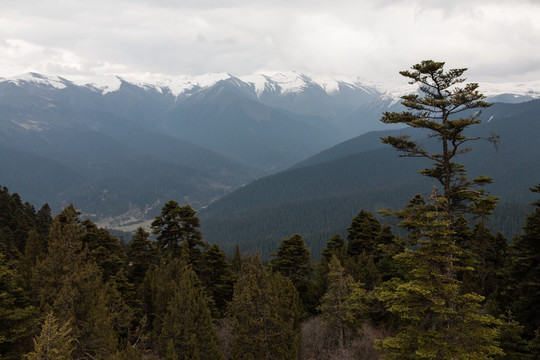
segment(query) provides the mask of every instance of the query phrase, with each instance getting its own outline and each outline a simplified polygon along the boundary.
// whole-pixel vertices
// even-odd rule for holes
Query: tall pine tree
[[[464,165],[455,162],[457,156],[471,150],[464,145],[479,138],[468,138],[463,132],[470,126],[479,123],[479,111],[472,113],[471,109],[488,107],[484,96],[477,91],[479,85],[474,83],[459,87],[464,80],[461,76],[467,69],[456,69],[444,70],[444,63],[427,60],[413,66],[411,71],[401,71],[402,75],[410,79],[410,84],[419,84],[419,94],[404,95],[401,102],[408,110],[398,113],[385,113],[381,120],[386,123],[398,123],[430,131],[430,137],[437,139],[441,149],[432,153],[407,135],[383,137],[381,141],[391,145],[405,156],[425,158],[432,161],[433,167],[421,170],[421,174],[436,180],[441,189],[435,188],[427,202],[418,196],[403,210],[397,214],[402,220],[401,225],[410,231],[410,241],[415,247],[395,256],[406,271],[405,279],[392,279],[377,289],[378,298],[385,303],[388,310],[398,315],[401,321],[396,335],[379,342],[379,348],[385,350],[384,359],[429,359],[484,358],[503,353],[497,343],[497,321],[488,315],[480,313],[483,296],[464,291],[458,278],[463,251],[459,245],[460,235],[467,227],[468,222],[476,218],[484,218],[494,209],[497,199],[487,193],[480,187],[492,181],[483,175],[469,181]],[[487,140],[495,141],[497,137],[492,137]]]

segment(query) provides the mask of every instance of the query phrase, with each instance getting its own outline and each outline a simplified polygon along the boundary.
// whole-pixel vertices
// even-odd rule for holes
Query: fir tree
[[[400,74],[410,79],[410,84],[418,84],[420,94],[403,95],[401,103],[409,110],[401,112],[385,112],[380,121],[389,124],[403,124],[415,128],[428,130],[431,137],[437,139],[441,146],[441,151],[431,153],[418,142],[410,139],[410,135],[388,136],[380,139],[402,153],[402,156],[424,158],[433,161],[433,167],[420,170],[422,175],[435,179],[441,187],[440,195],[448,200],[443,206],[449,225],[455,233],[459,233],[458,227],[468,224],[461,222],[464,213],[476,217],[484,217],[492,212],[496,205],[497,198],[487,194],[481,187],[491,182],[491,178],[479,176],[470,181],[467,177],[464,165],[454,162],[457,156],[468,152],[472,149],[465,145],[482,137],[468,137],[463,133],[469,126],[479,124],[480,110],[470,115],[471,109],[490,107],[491,103],[484,102],[485,96],[478,92],[478,83],[470,83],[462,87],[456,86],[466,80],[461,77],[467,68],[444,70],[444,63],[427,60],[412,66],[411,71],[401,71]],[[498,141],[497,134],[484,138],[496,145]]]
[[[112,276],[116,274],[123,266],[125,254],[117,239],[109,233],[106,229],[100,228],[90,220],[87,219],[81,223],[83,234],[81,237],[81,245],[86,248],[88,252],[87,255],[89,260],[96,262],[102,272],[104,277],[104,281],[106,281]]]
[[[284,276],[290,279],[297,290],[305,306],[309,303],[309,295],[311,275],[312,271],[310,250],[307,247],[301,235],[296,234],[291,237],[284,239],[279,245],[277,253],[272,253],[273,258],[269,264],[272,271],[278,271]]]
[[[297,359],[300,345],[300,322],[301,306],[297,292],[289,279],[285,278],[278,272],[272,274],[264,269],[260,258],[257,253],[252,259],[246,259],[234,289],[234,294],[231,306],[231,313],[233,321],[233,335],[232,354],[235,359]]]
[[[135,286],[139,286],[142,282],[148,269],[153,265],[157,264],[158,260],[158,254],[154,244],[149,238],[150,234],[141,227],[139,227],[130,242],[129,241],[127,252],[128,278]]]
[[[430,131],[432,137],[437,138],[442,151],[431,153],[407,135],[383,137],[382,141],[391,145],[406,156],[426,158],[433,162],[433,167],[420,171],[423,175],[436,179],[442,189],[435,188],[428,202],[418,196],[403,210],[397,214],[402,220],[400,225],[410,230],[409,242],[416,247],[393,257],[401,263],[407,274],[404,280],[392,279],[377,289],[377,297],[386,304],[388,310],[402,319],[396,335],[379,342],[379,348],[385,350],[384,359],[422,359],[489,358],[503,353],[496,342],[498,322],[493,318],[480,312],[482,296],[464,291],[457,275],[464,270],[460,265],[465,253],[460,246],[461,235],[470,220],[487,217],[496,205],[496,198],[488,195],[479,187],[490,182],[490,178],[479,176],[471,181],[467,179],[465,167],[455,162],[455,157],[470,150],[463,145],[480,138],[469,138],[462,133],[470,126],[479,123],[479,112],[464,117],[452,118],[467,110],[486,107],[491,105],[483,101],[485,97],[477,91],[478,84],[469,84],[462,88],[456,86],[465,80],[460,77],[467,69],[454,69],[444,72],[444,63],[429,60],[413,66],[411,71],[404,71],[400,73],[419,85],[420,94],[402,96],[402,104],[409,110],[399,113],[385,113],[381,121],[388,123],[400,123]],[[496,137],[487,139],[495,141]]]
[[[202,255],[200,247],[206,247],[207,245],[202,239],[202,235],[199,230],[200,224],[199,220],[195,215],[195,211],[188,205],[180,207],[176,201],[171,200],[162,207],[160,216],[156,216],[151,225],[154,234],[157,234],[157,246],[162,253],[174,257],[180,257],[183,251],[187,252],[186,256],[197,272],[200,264]]]
[[[319,309],[325,325],[329,331],[328,333],[335,336],[331,339],[341,351],[350,340],[354,330],[365,316],[367,312],[367,307],[365,304],[366,292],[350,275],[346,274],[336,255],[333,255],[329,263],[328,283],[328,287],[327,291],[323,297]]]
[[[34,340],[34,350],[23,357],[28,360],[60,360],[71,359],[71,356],[74,350],[74,339],[72,335],[72,328],[70,322],[61,323],[55,318],[52,312],[49,312],[46,316],[39,335]]]
[[[348,256],[357,256],[364,252],[370,255],[373,253],[375,246],[375,242],[378,235],[381,230],[381,223],[369,212],[362,209],[356,217],[352,221],[348,229],[348,233],[347,237],[348,243]]]
[[[163,317],[163,322],[158,339],[163,359],[173,359],[216,360],[224,358],[219,349],[216,335],[213,328],[211,315],[207,303],[206,296],[201,288],[197,284],[196,275],[191,269],[185,269],[177,283],[171,290],[173,294],[167,305],[167,309]]]
[[[225,254],[217,244],[214,244],[204,251],[203,256],[203,260],[200,275],[201,280],[205,286],[207,292],[212,299],[215,306],[218,317],[222,317],[224,314],[232,298],[234,282],[234,275],[231,264],[228,262]]]
[[[473,293],[463,293],[456,275],[460,270],[457,260],[462,256],[463,250],[455,244],[444,209],[446,199],[438,197],[436,202],[415,207],[408,207],[401,215],[406,219],[402,222],[419,230],[417,241],[418,247],[413,250],[407,249],[402,253],[395,256],[395,260],[401,263],[404,269],[409,269],[404,281],[396,278],[381,285],[376,291],[377,298],[384,302],[391,313],[397,314],[401,321],[396,335],[379,342],[378,347],[385,352],[383,359],[453,359],[466,357],[482,359],[502,354],[496,340],[498,333],[498,322],[492,316],[480,313],[480,305],[483,297]]]
[[[325,245],[322,251],[322,255],[325,261],[329,263],[333,255],[335,254],[340,262],[344,262],[346,255],[346,250],[345,239],[339,234],[335,234]]]
[[[510,257],[508,289],[506,289],[508,300],[511,304],[512,313],[515,317],[525,328],[525,336],[529,339],[533,337],[534,331],[540,327],[540,312],[538,304],[538,299],[540,299],[540,199],[533,203],[535,207],[532,213],[527,216],[523,234],[514,238],[510,251],[511,257]],[[536,193],[540,193],[540,184],[530,189]]]
[[[147,273],[142,285],[145,312],[149,323],[150,336],[147,340],[146,347],[159,349],[158,355],[168,359],[183,358],[220,359],[221,355],[217,349],[217,341],[212,325],[211,315],[208,306],[208,299],[198,278],[189,265],[185,263],[180,259],[172,259],[167,262],[163,262],[158,266],[151,268]]]
[[[0,358],[5,359],[19,359],[24,350],[27,343],[31,338],[36,314],[35,308],[31,305],[30,300],[22,287],[23,282],[17,272],[9,268],[5,256],[0,252]]]

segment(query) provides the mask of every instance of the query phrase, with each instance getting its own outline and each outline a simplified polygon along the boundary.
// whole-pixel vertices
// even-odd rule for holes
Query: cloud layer
[[[540,0],[509,1],[465,0],[444,1],[434,0],[382,0],[374,1],[338,0],[331,2],[319,0],[275,0],[271,2],[259,0],[156,0],[96,0],[92,1],[72,0],[41,1],[4,0],[0,17],[0,76],[10,76],[30,71],[74,77],[101,74],[139,75],[143,74],[194,75],[210,72],[228,72],[239,76],[265,70],[295,70],[309,73],[343,75],[383,82],[398,77],[397,72],[423,59],[446,61],[450,67],[469,67],[468,77],[477,81],[523,81],[540,79],[540,22]]]

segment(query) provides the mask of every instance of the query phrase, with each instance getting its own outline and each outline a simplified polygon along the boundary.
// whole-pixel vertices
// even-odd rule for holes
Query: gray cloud
[[[423,59],[430,58],[447,61],[450,66],[470,68],[469,77],[473,75],[491,81],[523,80],[533,77],[540,78],[538,44],[540,40],[540,1],[531,0],[495,2],[491,1],[393,0],[364,1],[342,0],[331,2],[319,0],[275,0],[271,2],[239,0],[156,0],[93,0],[22,1],[4,0],[0,20],[0,64],[4,77],[32,70],[59,75],[103,73],[123,74],[127,73],[198,74],[209,72],[230,72],[239,76],[259,70],[290,70],[362,77],[371,80],[398,78],[397,72]]]

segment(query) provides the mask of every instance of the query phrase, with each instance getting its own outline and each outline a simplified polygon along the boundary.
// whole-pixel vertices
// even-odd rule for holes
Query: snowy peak
[[[315,76],[292,71],[288,72],[272,72],[258,73],[251,75],[241,77],[242,80],[252,85],[258,97],[266,93],[275,93],[283,95],[292,94],[297,94],[302,92],[309,88],[317,89],[329,95],[338,93],[344,89],[355,90],[359,90],[364,92],[373,94],[378,93],[375,88],[347,79],[338,79],[337,77],[320,75],[316,76]]]
[[[29,73],[9,78],[0,78],[0,83],[7,81],[20,86],[27,84],[36,86],[63,89],[71,85],[86,87],[105,94],[118,91],[123,83],[134,85],[149,91],[155,91],[162,92],[167,89],[175,96],[182,96],[211,87],[221,81],[226,81],[240,88],[250,88],[256,97],[260,97],[264,94],[272,93],[278,95],[299,94],[309,88],[316,89],[329,95],[338,93],[344,89],[361,91],[373,94],[379,93],[374,88],[355,81],[328,76],[313,76],[293,71],[285,72],[279,72],[275,71],[236,77],[228,73],[212,73],[195,76],[178,76],[174,77],[158,76],[150,76],[146,75],[132,78],[116,76],[98,76],[90,78],[78,78],[70,80],[55,76],[47,76],[36,73]]]
[[[13,77],[4,78],[0,77],[0,83],[9,82],[21,87],[27,85],[62,90],[72,86],[83,87],[104,94],[119,91],[123,83],[131,84],[147,91],[153,91],[161,93],[167,92],[176,97],[184,97],[212,87],[222,81],[226,81],[231,85],[244,90],[250,91],[257,99],[267,95],[278,96],[285,96],[301,94],[308,90],[317,92],[323,95],[336,96],[345,93],[362,93],[371,97],[399,101],[401,96],[413,92],[411,85],[404,85],[397,88],[380,90],[381,86],[368,85],[364,82],[342,77],[323,75],[309,75],[294,71],[267,71],[238,77],[227,73],[211,73],[195,76],[176,76],[172,77],[164,75],[146,74],[128,77],[120,76],[108,76],[76,77],[69,80],[59,76],[48,76],[32,72]],[[514,98],[516,102],[540,98],[540,81],[517,83],[480,83],[481,92],[490,98],[496,99],[504,94],[506,99]]]
[[[71,83],[67,80],[57,76],[49,77],[41,74],[30,72],[14,77],[6,78],[1,81],[4,82],[9,82],[14,84],[18,86],[22,86],[28,84],[40,87],[49,87],[59,89],[64,89]]]

